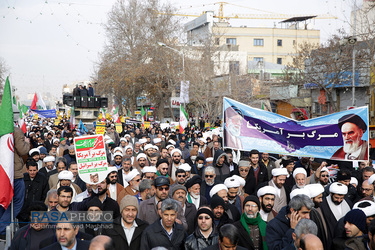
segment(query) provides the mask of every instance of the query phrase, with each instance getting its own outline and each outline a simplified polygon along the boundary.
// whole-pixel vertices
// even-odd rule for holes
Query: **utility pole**
[[[355,55],[355,44],[353,44],[352,59],[352,106],[354,107],[356,102],[355,97],[355,66],[356,62]],[[356,0],[354,0],[353,13],[354,16],[353,21],[353,33],[352,35],[354,39],[356,35]]]

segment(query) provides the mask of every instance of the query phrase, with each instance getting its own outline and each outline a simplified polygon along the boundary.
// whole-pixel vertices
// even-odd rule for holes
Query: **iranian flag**
[[[141,113],[142,127],[144,127],[145,117],[146,113],[142,105],[141,109]]]
[[[180,105],[180,115],[179,128],[180,134],[183,134],[184,133],[184,129],[188,126],[188,115],[184,109],[182,105]]]
[[[0,181],[1,185],[0,192],[0,205],[6,209],[11,202],[13,195],[14,166],[14,139],[13,134],[14,130],[13,117],[12,101],[10,85],[8,77],[5,84],[0,110],[0,149]]]
[[[118,123],[120,122],[118,112],[118,107],[117,105],[115,109],[115,105],[114,107],[113,105],[112,114],[113,121]]]

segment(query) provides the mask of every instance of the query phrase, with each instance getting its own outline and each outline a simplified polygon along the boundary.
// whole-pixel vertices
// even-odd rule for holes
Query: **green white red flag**
[[[6,209],[9,205],[13,197],[13,191],[14,169],[14,138],[13,134],[14,130],[13,115],[12,103],[11,90],[9,81],[7,77],[5,85],[1,104],[0,109],[0,149],[0,181],[1,185],[0,192],[0,205]]]
[[[185,129],[188,125],[188,115],[184,109],[182,105],[180,105],[180,115],[179,128],[180,134],[183,134]]]
[[[141,109],[141,113],[142,127],[144,127],[145,117],[146,113],[142,105]]]

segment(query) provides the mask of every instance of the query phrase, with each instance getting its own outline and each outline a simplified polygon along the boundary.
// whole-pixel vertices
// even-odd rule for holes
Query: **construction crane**
[[[226,2],[217,2],[213,4],[220,4],[219,6],[218,15],[214,15],[213,17],[218,19],[219,22],[224,22],[224,20],[235,19],[276,19],[278,20],[295,18],[302,17],[306,17],[306,15],[302,15],[284,14],[275,13],[249,7],[233,4]],[[244,8],[255,10],[258,11],[267,12],[270,14],[236,14],[229,16],[224,16],[224,5],[226,4],[231,5],[239,7]],[[204,11],[201,15],[191,14],[169,13],[165,13],[157,12],[157,14],[164,15],[182,16],[187,17],[198,17],[205,13]],[[317,19],[337,19],[337,17],[331,15],[323,14],[321,15],[310,15],[308,16]]]

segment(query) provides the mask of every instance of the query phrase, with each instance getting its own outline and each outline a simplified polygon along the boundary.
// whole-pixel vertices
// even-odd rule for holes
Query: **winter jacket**
[[[34,179],[35,180],[31,180],[29,174],[25,172],[24,176],[25,190],[24,203],[22,208],[19,214],[18,213],[18,218],[22,221],[29,221],[29,216],[28,209],[29,207],[33,202],[38,201],[44,202],[46,198],[47,193],[49,189],[47,179],[43,174],[39,173],[37,173]]]
[[[113,224],[113,228],[109,229],[105,229],[103,230],[103,234],[108,236],[111,237],[114,242],[116,250],[119,249],[129,250],[134,249],[139,249],[141,244],[141,238],[143,231],[147,228],[148,224],[148,223],[136,218],[135,221],[137,225],[133,234],[130,245],[128,245],[128,242],[123,228],[121,224],[121,217],[119,217],[114,220]]]
[[[211,233],[207,239],[202,235],[198,227],[197,227],[193,233],[187,237],[185,244],[185,250],[201,250],[218,243],[218,233],[215,227],[213,227],[213,229]]]
[[[161,224],[161,220],[156,220],[155,222],[146,228],[143,232],[141,240],[141,245],[140,250],[148,250],[158,246],[164,247],[170,250],[175,250],[184,249],[184,247],[186,236],[183,226],[178,224],[179,223],[174,223],[172,236],[171,241],[168,237],[164,229]]]
[[[258,174],[258,178],[256,179],[254,174],[254,170],[252,166],[250,166],[250,169],[248,174],[246,178],[246,183],[244,187],[245,193],[247,193],[249,195],[256,195],[256,192],[259,187],[264,183],[268,182],[268,171],[263,162],[259,162],[259,166],[258,167],[260,168]]]
[[[286,215],[287,215],[286,207],[283,207],[279,212],[277,216],[267,224],[266,231],[266,240],[268,248],[268,249],[277,250],[281,249],[288,246],[293,240],[292,235],[293,231],[295,230],[290,227],[290,222]]]
[[[14,179],[18,179],[23,178],[23,173],[22,171],[24,163],[22,157],[22,156],[27,155],[30,149],[30,145],[29,143],[25,141],[25,136],[23,132],[20,128],[16,127],[14,127]]]
[[[29,250],[31,246],[31,232],[29,231],[34,230],[29,226],[31,225],[26,225],[19,229],[15,234],[11,243],[10,250],[18,250],[20,249],[25,250]],[[45,238],[47,238],[54,235],[54,233],[53,229],[50,229],[46,228],[48,229],[44,229],[43,236],[45,236]]]
[[[215,153],[213,163],[215,170],[216,175],[216,179],[221,180],[219,181],[224,182],[225,179],[230,176],[230,171],[228,163],[228,157],[226,153],[220,149],[218,149]],[[225,156],[225,160],[223,164],[221,166],[217,165],[218,161],[222,156]]]

